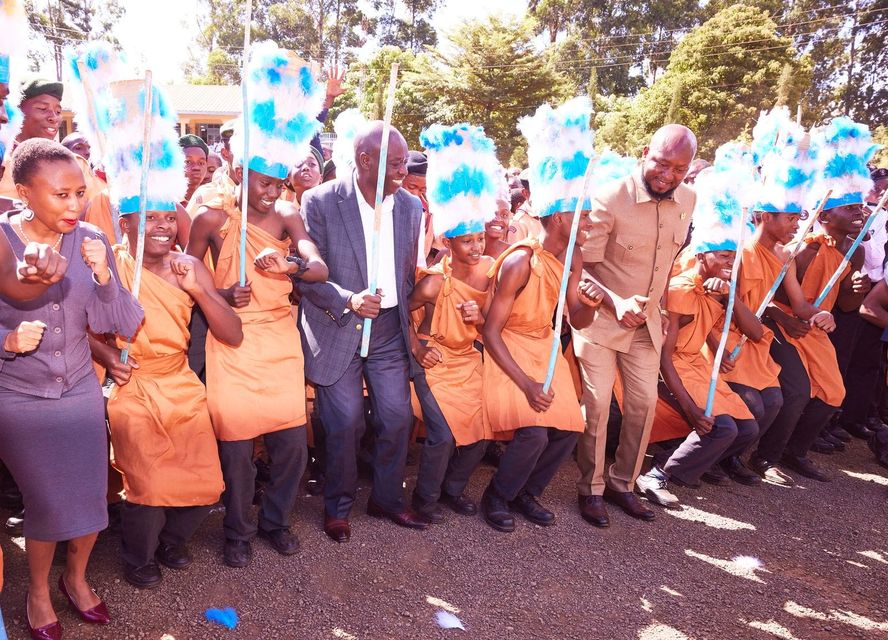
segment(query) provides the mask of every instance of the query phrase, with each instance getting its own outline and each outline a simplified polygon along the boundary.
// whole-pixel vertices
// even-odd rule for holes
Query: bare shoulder
[[[228,215],[224,210],[205,206],[201,206],[197,211],[193,220],[194,226],[199,226],[205,229],[217,229],[221,227],[227,219]]]
[[[275,205],[275,212],[284,219],[299,218],[301,222],[301,216],[297,207],[293,203],[282,200],[278,200]]]

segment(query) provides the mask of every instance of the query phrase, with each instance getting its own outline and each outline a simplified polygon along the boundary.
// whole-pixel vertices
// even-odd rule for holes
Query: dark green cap
[[[50,95],[56,98],[60,101],[62,100],[64,87],[63,83],[33,76],[25,79],[22,90],[22,103],[26,100],[34,98],[41,95]]]
[[[179,144],[182,149],[197,147],[202,149],[205,155],[209,156],[209,148],[205,141],[198,136],[191,134],[183,136],[179,139]]]

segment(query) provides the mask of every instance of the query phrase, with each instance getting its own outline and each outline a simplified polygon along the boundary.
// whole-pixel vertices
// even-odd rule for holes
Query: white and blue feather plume
[[[608,183],[621,180],[632,173],[639,165],[638,159],[627,156],[622,156],[610,150],[605,150],[599,156],[593,169],[592,183],[597,190]]]
[[[106,139],[104,161],[112,204],[117,204],[121,215],[139,212],[145,119],[145,80],[114,81],[108,85],[107,97],[98,106],[98,124]],[[176,205],[184,196],[187,190],[184,153],[178,143],[177,128],[177,117],[162,89],[154,85],[152,91],[151,127],[150,158],[146,211],[176,211]]]
[[[815,185],[814,196],[821,197],[827,190],[832,189],[830,197],[824,205],[825,210],[845,205],[863,204],[873,185],[867,164],[881,146],[873,142],[869,128],[846,117],[837,117],[828,124],[813,130],[811,136],[811,147],[816,163]],[[813,207],[820,203],[813,203]]]
[[[318,65],[303,61],[292,52],[283,49],[270,40],[252,46],[246,71],[247,93],[247,117],[249,124],[249,169],[277,179],[285,180],[294,161],[308,153],[310,141],[323,128],[316,116],[322,111],[326,87],[317,80]],[[243,147],[242,130],[235,129],[230,146],[237,162],[242,164]]]
[[[28,47],[28,24],[23,2],[19,0],[0,0],[0,83],[9,84],[11,79],[15,78],[16,73],[23,70]]]
[[[588,97],[583,96],[572,99],[554,110],[548,103],[540,106],[534,115],[521,118],[517,126],[528,142],[529,178],[534,212],[542,218],[558,212],[574,212],[581,192],[586,169],[595,156],[594,148],[594,132],[589,125],[593,107]],[[591,199],[587,193],[582,209],[590,209]]]
[[[355,148],[354,143],[358,133],[365,127],[368,121],[358,109],[353,108],[342,111],[336,118],[333,125],[336,136],[332,146],[331,158],[336,168],[336,174],[340,177],[345,177],[350,175],[355,166]]]
[[[4,107],[8,122],[0,128],[0,163],[4,159],[7,150],[11,150],[20,131],[24,122],[24,115],[20,108],[14,105],[12,100],[7,99],[4,103]]]
[[[434,124],[421,132],[420,141],[428,156],[427,183],[427,196],[432,217],[433,231],[436,236],[455,237],[467,234],[483,232],[485,224],[494,218],[497,208],[497,198],[500,192],[503,170],[496,156],[495,145],[484,133],[483,128],[463,123],[452,126]]]
[[[128,66],[122,53],[116,51],[109,43],[102,41],[91,41],[76,47],[68,47],[64,51],[68,77],[65,89],[70,101],[78,131],[82,133],[93,149],[101,150],[105,144],[103,133],[99,130],[96,116],[90,103],[90,95],[94,104],[108,101],[108,87],[112,81],[132,78],[134,75]]]
[[[696,202],[692,217],[693,230],[688,250],[694,254],[718,251],[736,251],[741,223],[748,225],[746,232],[749,236],[754,229],[750,214],[755,201],[758,179],[751,149],[736,142],[728,142],[717,149],[714,164],[699,174],[695,182]],[[744,208],[748,212],[744,218]]]
[[[752,154],[753,160],[759,168],[762,180],[754,210],[767,212],[801,213],[806,209],[815,171],[814,161],[810,151],[808,137],[804,129],[792,119],[787,106],[776,107],[769,112],[762,112],[753,132]]]

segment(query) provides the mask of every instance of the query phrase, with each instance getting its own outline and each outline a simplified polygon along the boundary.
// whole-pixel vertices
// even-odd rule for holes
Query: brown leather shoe
[[[618,492],[606,487],[604,491],[603,497],[605,501],[614,504],[619,507],[631,517],[646,521],[651,521],[655,519],[655,513],[643,505],[636,495],[632,492]]]
[[[400,526],[420,530],[426,530],[429,526],[429,522],[408,507],[403,512],[390,512],[383,509],[377,505],[370,499],[367,506],[367,514],[373,517],[389,519],[391,521]]]
[[[325,513],[324,522],[324,531],[327,536],[337,543],[347,543],[350,539],[350,524],[348,519],[336,518],[332,517]]]
[[[578,495],[578,503],[581,515],[586,521],[595,526],[601,528],[609,527],[610,523],[609,516],[601,496],[592,496]]]

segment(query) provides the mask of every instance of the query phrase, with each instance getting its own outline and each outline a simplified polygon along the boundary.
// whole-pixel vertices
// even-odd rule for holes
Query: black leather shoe
[[[130,584],[140,589],[152,589],[158,587],[162,581],[162,575],[159,567],[156,563],[152,562],[140,567],[136,567],[128,565],[125,566],[124,575],[126,581]]]
[[[444,520],[444,513],[439,503],[423,504],[414,496],[412,503],[413,510],[421,517],[425,519],[430,524],[441,524]]]
[[[721,485],[728,481],[729,477],[719,465],[715,465],[701,475],[701,480],[713,485]],[[677,484],[681,485],[680,478]],[[688,486],[686,482],[684,486]]]
[[[875,432],[881,431],[888,430],[888,425],[881,419],[877,417],[871,417],[866,419],[866,424],[867,428]]]
[[[398,512],[387,511],[378,505],[372,500],[368,500],[367,509],[367,514],[373,517],[387,519],[402,527],[420,530],[426,530],[429,525],[428,521],[417,514],[410,508],[406,508],[402,511]]]
[[[824,431],[821,435],[822,439],[833,447],[835,451],[840,452],[845,451],[847,447],[845,443],[831,434],[829,431]]]
[[[837,451],[836,447],[822,437],[817,437],[811,446],[810,450],[823,455],[831,455]]]
[[[655,519],[655,513],[650,509],[644,506],[638,498],[633,492],[618,492],[606,487],[603,496],[604,500],[613,504],[619,507],[628,515],[634,518],[646,521],[651,521]]]
[[[868,440],[873,433],[874,432],[864,424],[860,423],[855,423],[853,424],[849,424],[843,425],[844,429],[852,436],[861,439]]]
[[[442,494],[440,501],[458,514],[466,516],[473,516],[477,514],[477,507],[476,503],[462,494],[458,496],[453,496],[446,494]]]
[[[578,495],[578,503],[581,515],[584,520],[597,527],[602,528],[609,527],[610,523],[609,517],[602,496],[592,496]]]
[[[554,524],[555,520],[555,514],[542,506],[535,497],[523,490],[515,499],[508,504],[511,509],[518,512],[525,516],[529,521],[540,526],[550,526]]]
[[[270,531],[259,529],[258,536],[268,541],[271,547],[280,554],[287,556],[292,555],[298,552],[300,545],[298,537],[287,529],[283,528]]]
[[[244,568],[250,564],[252,553],[251,544],[247,541],[234,540],[226,539],[224,547],[223,556],[224,563],[228,566],[234,568]]]
[[[786,455],[782,459],[782,464],[786,467],[798,473],[803,476],[822,482],[830,482],[831,478],[819,469],[806,457],[802,457]]]
[[[740,484],[751,486],[755,486],[761,484],[761,477],[746,467],[740,458],[735,455],[725,460],[721,461],[720,466],[725,473],[734,481]]]
[[[482,496],[481,505],[481,509],[483,517],[488,524],[495,529],[502,532],[510,532],[514,531],[515,525],[515,521],[511,514],[506,500],[502,499],[489,485]]]
[[[839,425],[830,428],[830,434],[834,437],[840,440],[845,443],[851,442],[852,438],[851,434],[845,429],[841,426],[837,426]]]
[[[13,537],[20,537],[23,535],[24,509],[21,509],[20,511],[12,515],[5,521],[4,528],[7,534]]]
[[[334,518],[325,513],[324,520],[324,531],[327,536],[334,541],[341,544],[350,541],[350,524],[348,518]]]
[[[162,543],[158,547],[155,556],[157,561],[169,568],[176,570],[183,570],[187,568],[192,564],[193,559],[185,545],[174,545]]]

